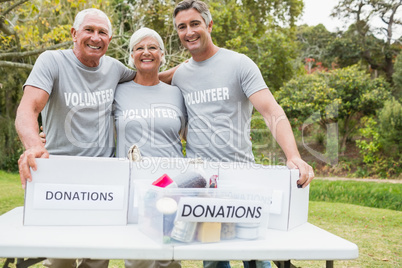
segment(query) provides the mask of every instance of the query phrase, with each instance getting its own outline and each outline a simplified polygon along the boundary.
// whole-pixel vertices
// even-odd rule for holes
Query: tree
[[[361,54],[363,59],[370,65],[372,69],[377,69],[384,72],[388,80],[392,81],[393,65],[393,60],[401,48],[392,47],[392,43],[396,41],[393,36],[395,27],[402,27],[402,18],[398,10],[402,5],[402,0],[341,0],[335,8],[332,15],[341,18],[352,18],[354,22],[350,27],[349,31],[355,32],[357,36],[356,41],[358,41],[361,47]],[[385,41],[380,46],[378,50],[382,52],[382,62],[377,62],[372,52],[373,39],[373,34],[377,32],[381,32],[385,33],[384,37]],[[372,30],[370,24],[375,17],[379,17],[385,25],[385,27],[376,27]],[[373,45],[378,48],[379,43]]]
[[[253,50],[254,53],[247,53],[257,64],[268,86],[272,92],[279,90],[281,86],[292,78],[297,71],[296,67],[297,57],[297,48],[296,43],[292,41],[293,36],[288,33],[280,31],[268,31],[264,36],[257,40]]]
[[[342,69],[336,69],[326,76],[328,79],[328,84],[335,89],[342,102],[339,104],[338,117],[343,120],[341,148],[341,153],[346,147],[346,141],[358,125],[359,119],[364,115],[369,115],[374,113],[383,106],[384,101],[389,98],[390,88],[386,81],[381,78],[371,79],[369,73],[368,75],[365,71],[359,70],[357,66],[352,66]]]
[[[396,98],[400,100],[402,96],[402,53],[401,53],[396,57],[396,61],[394,67],[394,72],[393,76],[394,88],[393,94]]]
[[[330,44],[337,38],[337,33],[333,33],[328,31],[323,24],[319,24],[316,26],[312,26],[302,25],[297,27],[297,41],[300,45],[299,46],[299,61],[305,61],[306,58],[314,59],[314,62],[322,62],[324,67],[330,68],[335,60],[333,56],[327,53],[329,44]]]
[[[400,133],[402,132],[402,105],[395,98],[391,98],[384,103],[384,107],[377,112],[377,120],[373,117],[367,117],[363,118],[363,127],[358,130],[361,136],[356,142],[362,156],[364,164],[364,169],[375,175],[379,175],[384,178],[394,175],[399,176],[402,170],[401,166],[402,154],[402,137]]]
[[[11,67],[31,69],[36,56],[46,50],[65,48],[71,47],[70,29],[77,12],[85,8],[96,7],[105,11],[109,8],[108,1],[81,1],[75,2],[66,0],[52,1],[48,0],[40,1],[28,1],[24,0],[16,1],[3,0],[1,4],[3,10],[0,15],[0,35],[1,39],[0,48],[0,67]]]
[[[387,100],[383,108],[379,111],[378,116],[380,134],[385,151],[387,156],[394,156],[401,157],[402,155],[402,104],[394,98],[389,99],[391,100]]]
[[[274,0],[254,1],[221,0],[209,2],[214,23],[212,34],[214,42],[219,46],[234,50],[245,54],[255,61],[260,69],[267,84],[272,91],[276,91],[287,81],[293,76],[295,71],[294,64],[297,58],[297,48],[294,42],[295,34],[295,27],[294,23],[301,14],[303,6],[303,2],[299,0],[287,1]]]
[[[319,117],[318,121],[321,127],[325,129],[326,125],[333,123],[341,123],[339,127],[341,132],[340,151],[343,152],[346,147],[346,142],[358,125],[360,118],[364,115],[374,114],[378,109],[382,107],[385,100],[389,98],[390,87],[383,78],[370,79],[370,75],[361,70],[356,66],[351,66],[345,68],[337,69],[327,72],[317,72],[310,75],[299,76],[285,84],[275,96],[282,107],[290,118],[297,118],[299,122],[303,122],[313,115],[318,113]]]

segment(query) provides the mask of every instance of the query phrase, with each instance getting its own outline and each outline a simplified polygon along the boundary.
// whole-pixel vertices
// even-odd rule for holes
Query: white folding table
[[[139,259],[180,260],[273,260],[280,267],[290,266],[290,260],[326,260],[327,267],[333,267],[333,260],[341,260],[356,259],[358,255],[358,249],[357,245],[313,225],[306,223],[289,231],[281,231],[268,229],[265,240],[223,242],[203,244],[199,243],[182,245],[163,245],[151,239],[142,233],[136,224],[131,224],[124,226],[23,226],[23,207],[18,207],[0,216],[0,257],[12,259],[10,258],[82,258],[105,259]]]

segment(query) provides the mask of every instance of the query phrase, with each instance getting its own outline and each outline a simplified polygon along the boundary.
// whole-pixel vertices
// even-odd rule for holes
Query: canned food
[[[242,239],[257,239],[259,235],[259,229],[258,224],[247,224],[241,223],[236,225],[236,237]]]
[[[196,222],[175,221],[173,229],[171,234],[171,238],[182,242],[188,242],[186,243],[193,241],[195,235],[197,224],[197,222]]]

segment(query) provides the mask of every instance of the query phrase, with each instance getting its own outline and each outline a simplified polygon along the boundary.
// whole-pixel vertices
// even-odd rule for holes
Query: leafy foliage
[[[336,38],[336,33],[332,33],[327,30],[324,25],[320,24],[316,26],[310,26],[304,25],[297,27],[297,33],[296,31],[297,41],[299,44],[299,52],[300,62],[307,58],[311,58],[318,62],[322,62],[325,67],[330,68],[335,60],[332,55],[329,55],[328,48],[331,44]]]
[[[379,152],[381,148],[381,144],[379,140],[380,139],[380,135],[377,130],[377,123],[374,119],[370,117],[366,117],[363,123],[364,127],[359,130],[360,134],[366,139],[358,140],[356,141],[357,145],[360,149],[361,153],[363,157],[363,162],[368,165],[372,164],[379,160],[378,152]]]
[[[402,157],[402,139],[401,135],[402,131],[402,105],[394,99],[391,99],[386,101],[383,108],[379,111],[378,122],[373,118],[371,117],[364,118],[363,128],[359,129],[361,138],[355,141],[357,145],[360,149],[360,153],[363,158],[364,166],[360,168],[359,172],[368,176],[378,175],[378,176],[386,178],[392,176],[399,176],[402,171],[401,163]]]
[[[297,71],[294,66],[297,59],[296,54],[296,44],[290,40],[291,34],[285,31],[271,31],[273,32],[268,32],[256,42],[253,49],[252,48],[253,53],[247,53],[257,64],[268,86],[272,92],[276,91],[294,76]]]
[[[327,46],[325,51],[326,59],[337,66],[341,68],[357,64],[361,61],[362,57],[362,51],[361,47],[358,42],[356,42],[355,38],[348,38],[345,34],[330,41]]]
[[[313,58],[317,62],[321,62],[325,68],[330,68],[337,67],[342,68],[353,65],[359,64],[370,70],[373,76],[385,75],[388,82],[392,82],[393,64],[394,60],[401,50],[400,41],[394,40],[392,44],[390,40],[385,40],[377,37],[379,36],[375,30],[371,30],[368,26],[371,21],[374,17],[370,17],[351,24],[346,31],[342,32],[332,33],[328,32],[323,25],[312,26],[302,25],[297,28],[297,41],[300,45],[299,48],[301,57],[299,61],[309,58]],[[346,5],[346,1],[339,1],[340,5],[342,4]],[[338,8],[335,12],[344,12]],[[333,13],[338,15],[343,13]]]
[[[394,73],[392,77],[393,79],[394,86],[393,97],[394,95],[397,99],[401,99],[402,97],[402,53],[399,53],[397,57],[396,58],[394,68]]]
[[[402,104],[393,98],[385,102],[384,107],[380,111],[378,116],[380,137],[381,137],[381,141],[384,147],[384,153],[389,156],[394,156],[398,155],[402,157]]]
[[[352,19],[353,23],[349,28],[348,33],[345,37],[355,41],[359,44],[362,58],[372,69],[383,72],[386,76],[388,81],[391,81],[393,70],[393,57],[399,53],[400,47],[391,46],[395,42],[394,33],[395,28],[402,25],[400,11],[402,5],[402,1],[384,1],[362,0],[341,0],[335,8],[332,15],[341,18],[347,18]],[[374,37],[374,34],[382,34],[383,38],[378,39]],[[380,18],[381,24],[375,23],[371,23],[376,19]]]
[[[276,98],[286,113],[289,118],[297,118],[300,125],[316,112],[319,112],[320,116],[320,125],[324,126],[333,118],[326,116],[332,114],[325,109],[333,103],[341,103],[341,99],[336,95],[338,95],[335,89],[330,86],[322,73],[315,73],[311,75],[303,75],[293,79],[286,83],[275,95]]]
[[[308,75],[300,76],[291,80],[283,86],[275,96],[290,118],[298,118],[298,122],[305,122],[310,119],[317,121],[324,128],[329,123],[342,121],[340,132],[342,133],[341,151],[345,148],[347,139],[357,125],[358,121],[362,115],[375,114],[375,110],[381,108],[384,102],[389,96],[390,87],[382,78],[375,79],[371,79],[369,75],[356,66],[352,66],[327,72],[315,73]],[[318,121],[310,117],[319,117]]]
[[[0,115],[0,170],[13,171],[18,171],[18,167],[17,163],[20,156],[23,151],[17,135],[16,131],[14,127],[14,120]]]
[[[342,100],[339,107],[339,118],[351,118],[355,113],[371,114],[375,112],[375,110],[382,107],[385,100],[389,98],[390,89],[389,84],[382,78],[371,79],[370,75],[355,65],[348,67],[335,70],[325,74],[329,85],[336,90],[337,94]]]

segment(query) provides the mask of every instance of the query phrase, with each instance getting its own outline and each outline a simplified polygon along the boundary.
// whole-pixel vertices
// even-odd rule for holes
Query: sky
[[[336,18],[329,17],[332,10],[337,4],[339,0],[304,0],[305,7],[304,8],[304,13],[301,20],[298,24],[306,24],[310,26],[315,26],[321,23],[330,31],[336,31],[337,27],[344,31],[344,23]]]
[[[315,26],[321,23],[330,31],[335,32],[338,28],[343,31],[347,30],[350,23],[346,23],[346,22],[336,18],[330,17],[330,14],[335,6],[338,4],[339,0],[304,0],[305,7],[304,8],[304,13],[301,20],[297,23],[298,25],[305,24],[311,26]],[[399,28],[394,29],[393,35],[393,39],[397,39],[398,37],[402,36],[402,27],[397,27]],[[386,26],[378,19],[373,22],[378,26]],[[398,16],[400,20],[402,16],[402,8],[398,8],[400,9]],[[375,34],[378,38],[385,38],[381,33],[381,35]]]

